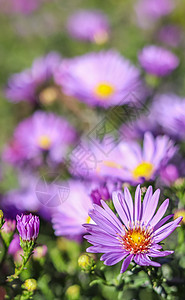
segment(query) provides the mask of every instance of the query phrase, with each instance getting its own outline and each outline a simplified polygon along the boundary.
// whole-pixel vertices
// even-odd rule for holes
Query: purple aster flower
[[[151,110],[158,123],[162,128],[165,133],[171,136],[175,139],[184,139],[185,137],[185,99],[183,99],[173,94],[161,94],[163,95],[158,95],[154,98],[154,102],[151,108]]]
[[[43,0],[34,0],[30,1],[24,0],[0,0],[0,10],[4,12],[2,13],[13,14],[26,14],[26,15],[31,13],[37,9],[41,4],[42,1],[43,3]]]
[[[103,176],[108,176],[112,178],[117,178],[121,180],[135,184],[141,182],[144,180],[151,180],[155,178],[161,169],[163,167],[167,165],[169,160],[172,158],[176,151],[176,148],[171,140],[166,136],[157,136],[155,139],[150,132],[146,132],[144,136],[143,147],[141,147],[138,143],[133,141],[125,142],[120,142],[117,147],[117,154],[115,155],[111,152],[109,156],[99,165],[99,173]]]
[[[174,2],[173,0],[138,0],[135,5],[135,10],[137,17],[138,25],[141,27],[146,28],[150,28],[158,19],[171,13],[175,7]]]
[[[181,41],[182,35],[182,33],[179,27],[174,25],[167,25],[163,27],[162,27],[159,32],[158,35],[159,40],[169,46],[174,47],[178,47]]]
[[[6,89],[6,97],[12,102],[28,101],[33,103],[38,102],[41,98],[45,97],[46,100],[50,99],[51,101],[52,96],[56,98],[57,97],[56,93],[57,93],[55,88],[52,83],[53,75],[55,70],[58,66],[61,61],[61,58],[59,54],[54,52],[51,52],[45,56],[35,59],[30,69],[26,69],[20,73],[14,74],[10,77],[8,81],[8,85]]]
[[[67,94],[75,97],[91,106],[101,106],[105,108],[116,105],[123,105],[123,104],[133,102],[139,105],[144,96],[144,91],[141,85],[139,70],[128,61],[115,51],[110,50],[108,51],[104,51],[97,53],[91,53],[63,61],[58,69],[55,73],[55,79],[58,84],[62,86],[63,92]]]
[[[101,201],[103,208],[99,206],[95,205],[93,210],[89,214],[90,217],[96,224],[85,224],[84,226],[89,234],[84,236],[92,246],[87,249],[87,252],[96,253],[104,253],[101,258],[105,265],[110,266],[116,264],[122,260],[124,260],[121,268],[121,273],[125,272],[133,259],[136,264],[143,266],[150,266],[161,267],[160,263],[154,261],[149,258],[163,257],[172,254],[174,251],[159,251],[163,248],[159,243],[172,233],[178,226],[182,219],[182,217],[168,223],[165,223],[174,215],[168,215],[162,219],[167,209],[169,203],[169,199],[166,199],[155,214],[159,199],[160,189],[156,190],[153,195],[152,186],[148,188],[144,198],[143,203],[141,203],[141,193],[140,186],[138,186],[135,193],[135,201],[133,204],[132,196],[127,188],[124,189],[124,193],[120,192],[114,192],[112,196],[114,206],[118,214],[119,218],[117,217],[104,201]]]
[[[179,60],[177,56],[168,50],[164,48],[152,45],[143,48],[143,50],[138,54],[139,61],[142,67],[147,73],[160,77],[166,76],[170,74],[173,70],[177,68],[179,64]]]
[[[83,223],[90,222],[90,219],[88,215],[89,210],[93,208],[91,199],[88,195],[88,191],[87,188],[83,182],[70,180],[69,182],[70,192],[68,197],[65,202],[56,208],[52,215],[52,222],[54,231],[56,236],[64,236],[74,240],[81,241],[82,235],[85,231],[82,225]]]
[[[47,154],[48,162],[52,161],[53,162],[58,163],[62,162],[66,154],[68,149],[76,140],[76,134],[75,130],[65,119],[58,116],[52,113],[48,113],[40,111],[37,111],[30,117],[20,122],[14,132],[13,141],[5,148],[3,156],[6,161],[17,164],[26,162],[31,161],[36,165],[41,164],[43,160],[43,154]]]
[[[102,182],[98,182],[92,183],[92,185],[90,188],[91,191],[90,194],[91,199],[94,204],[101,205],[100,200],[102,200],[106,201],[111,199],[111,196],[113,191],[121,189],[122,182],[114,182],[109,180],[105,180],[107,181],[103,183]]]
[[[160,178],[166,185],[170,185],[174,183],[180,176],[178,168],[174,164],[170,164],[168,165],[164,168],[161,169],[160,174]]]
[[[17,252],[17,251],[21,250],[20,241],[19,235],[18,234],[14,234],[14,236],[10,244],[8,249],[8,253],[12,255],[13,256],[15,256]]]
[[[15,230],[16,226],[16,222],[17,221],[13,220],[8,219],[10,220],[5,219],[5,222],[3,226],[2,227],[3,233],[13,233]]]
[[[69,17],[67,24],[67,28],[70,35],[75,38],[78,39],[98,43],[96,44],[101,44],[107,41],[109,37],[110,29],[108,20],[106,16],[101,12],[97,10],[79,10]]]
[[[17,215],[16,217],[17,223],[17,229],[22,240],[25,241],[31,241],[31,240],[35,241],[37,238],[39,233],[40,221],[38,216],[34,216],[30,213],[29,215],[24,215],[22,214],[21,216]]]

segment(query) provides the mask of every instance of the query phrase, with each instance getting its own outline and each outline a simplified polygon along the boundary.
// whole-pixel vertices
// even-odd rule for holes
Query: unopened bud
[[[66,292],[66,295],[69,300],[79,300],[80,298],[80,286],[78,285],[73,285],[69,287]]]
[[[79,257],[78,262],[78,264],[81,269],[86,272],[89,272],[95,269],[95,267],[96,267],[94,258],[88,254],[83,254]]]
[[[0,210],[0,230],[3,225],[5,221],[4,220],[4,215],[2,210]]]
[[[36,290],[37,286],[37,281],[34,279],[27,279],[22,286],[23,288],[30,292],[32,292]]]

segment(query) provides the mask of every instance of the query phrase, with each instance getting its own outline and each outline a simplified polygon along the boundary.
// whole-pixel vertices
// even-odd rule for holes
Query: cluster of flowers
[[[1,201],[1,205],[5,213],[12,217],[18,212],[36,212],[42,217],[51,222],[56,236],[64,236],[80,242],[84,234],[88,233],[85,237],[92,246],[87,249],[88,252],[103,253],[101,259],[107,265],[113,265],[124,259],[120,272],[125,272],[131,261],[142,266],[161,266],[149,258],[170,255],[174,251],[163,251],[160,242],[173,232],[180,224],[182,217],[166,223],[173,215],[163,217],[168,207],[169,199],[165,200],[156,212],[160,193],[159,189],[153,193],[152,186],[148,187],[142,201],[142,192],[138,184],[145,184],[159,180],[162,185],[171,185],[175,180],[184,175],[183,168],[179,166],[180,152],[176,144],[185,138],[185,100],[173,94],[161,94],[153,97],[154,87],[171,74],[179,66],[179,58],[168,48],[149,44],[138,53],[138,66],[134,66],[130,61],[115,50],[111,50],[88,53],[75,58],[62,58],[58,53],[52,52],[35,60],[30,68],[14,75],[9,78],[5,92],[7,99],[13,103],[28,102],[36,111],[26,119],[20,122],[15,129],[12,138],[3,151],[3,159],[18,170],[20,179],[20,188],[7,193]],[[42,105],[53,105],[57,101],[61,102],[65,98],[68,103],[73,100],[84,108],[85,104],[91,108],[103,108],[104,112],[130,106],[136,114],[145,103],[146,99],[150,99],[149,114],[142,113],[137,120],[125,122],[126,115],[124,113],[119,131],[118,141],[111,139],[111,150],[110,146],[110,136],[105,132],[103,139],[79,139],[79,134],[74,126],[66,119],[52,112],[44,112]],[[80,11],[69,18],[67,28],[72,37],[99,44],[105,43],[112,36],[108,18],[98,11]],[[162,16],[170,13],[174,7],[172,1],[141,0],[137,3],[136,10],[140,17],[140,10],[146,18],[142,17],[143,25],[150,17],[153,23]],[[40,219],[31,215],[17,216],[17,228],[22,240],[37,239]],[[45,165],[51,170],[66,172],[70,179],[61,181],[57,179],[54,185],[38,179],[39,175],[37,171]],[[180,40],[170,38],[166,27],[159,34],[166,37],[166,45],[176,46]],[[134,202],[127,187],[122,191],[123,183],[136,187]],[[178,29],[170,26],[172,32]],[[11,243],[16,243],[17,235]],[[113,210],[108,206],[111,202]]]

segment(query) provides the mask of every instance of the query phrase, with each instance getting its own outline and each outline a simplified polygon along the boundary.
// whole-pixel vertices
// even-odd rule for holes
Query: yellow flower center
[[[97,32],[94,36],[94,40],[96,44],[100,45],[106,43],[108,41],[109,37],[107,32],[102,30],[102,31]]]
[[[48,150],[50,148],[51,144],[51,140],[47,135],[43,135],[39,137],[38,143],[39,147],[40,147],[45,150]]]
[[[99,84],[95,87],[95,92],[96,96],[97,96],[102,99],[104,100],[108,98],[113,94],[115,90],[113,86],[111,84],[104,82],[103,82]]]
[[[40,92],[42,93],[39,94],[39,98],[41,102],[42,103],[47,105],[51,104],[56,100],[58,96],[58,92],[56,88],[54,87],[49,87],[47,88]]]
[[[92,217],[88,216],[85,223],[89,224],[91,222],[91,218]]]
[[[120,169],[123,167],[121,165],[113,161],[103,161],[103,164],[108,167]]]
[[[143,162],[137,166],[132,172],[133,176],[136,179],[140,179],[138,178],[143,177],[147,179],[148,180],[150,179],[152,175],[154,170],[154,165],[149,162]]]
[[[153,238],[152,232],[153,232],[152,228],[143,226],[139,223],[137,225],[133,225],[132,227],[125,228],[125,233],[123,236],[119,236],[118,238],[122,245],[125,250],[131,253],[135,254],[140,253],[147,253],[151,245]]]

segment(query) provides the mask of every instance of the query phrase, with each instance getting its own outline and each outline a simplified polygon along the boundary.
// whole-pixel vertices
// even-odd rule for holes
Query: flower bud
[[[2,210],[0,210],[0,230],[3,225],[4,223],[4,215]]]
[[[23,288],[30,292],[32,292],[36,290],[37,286],[37,281],[34,279],[27,279],[22,286]]]
[[[38,236],[40,223],[39,218],[40,217],[34,216],[30,213],[29,215],[23,215],[23,213],[20,217],[18,214],[16,218],[17,220],[17,228],[22,241],[34,241],[36,240]]]
[[[96,265],[95,266],[95,261],[92,256],[91,256],[88,254],[82,254],[79,258],[78,260],[78,264],[82,271],[89,272],[95,269]]]
[[[80,286],[78,285],[73,285],[69,287],[66,291],[66,295],[69,300],[76,300],[80,299]]]

